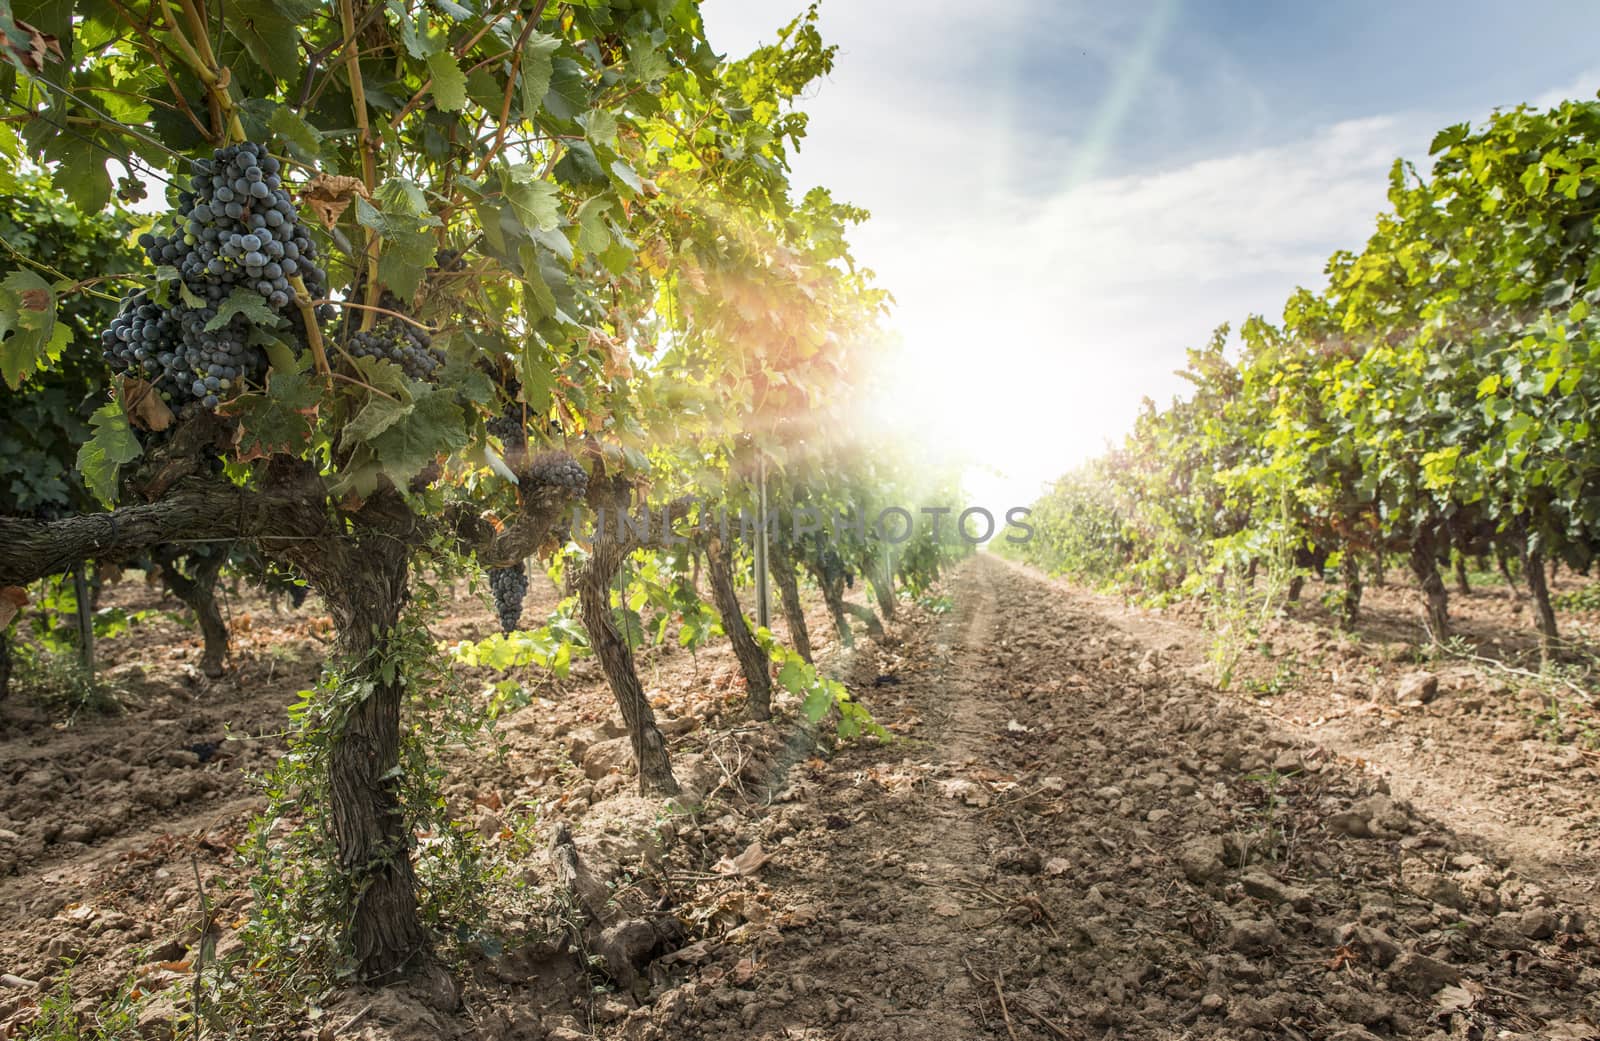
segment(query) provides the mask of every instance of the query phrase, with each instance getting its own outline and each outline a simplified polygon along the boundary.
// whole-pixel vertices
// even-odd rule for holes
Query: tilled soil
[[[496,917],[497,942],[456,970],[466,989],[459,1008],[424,991],[344,992],[274,1029],[277,1037],[648,1039],[1285,1038],[1594,1038],[1600,969],[1585,892],[1480,835],[1466,843],[1439,818],[1386,791],[1385,770],[1317,744],[1308,729],[1206,684],[1170,636],[1121,627],[1110,608],[983,556],[964,564],[948,584],[948,614],[905,605],[887,640],[845,652],[812,620],[824,662],[896,737],[889,743],[817,744],[784,697],[775,725],[748,723],[727,651],[650,651],[640,666],[688,793],[679,805],[638,798],[604,687],[586,664],[559,686],[539,680],[540,700],[503,720],[511,756],[452,762],[451,802],[494,850],[521,858],[527,905]],[[85,978],[110,987],[140,934],[174,958],[147,976],[180,992],[195,863],[212,885],[244,877],[225,852],[248,798],[230,774],[205,804],[174,802],[161,829],[26,847],[0,885],[0,972],[36,979],[81,949]],[[586,870],[611,888],[605,909],[582,930],[543,855],[512,851],[521,828],[545,837],[569,825]],[[35,989],[0,989],[0,1023],[24,1024]],[[50,805],[84,794],[83,767],[55,768],[72,782]],[[242,917],[251,909],[236,891],[227,906]]]
[[[774,925],[742,948],[729,976],[681,987],[665,1037],[949,1038],[1590,1037],[1600,984],[1600,960],[1581,909],[1559,903],[1540,883],[1503,870],[1494,859],[1463,851],[1452,833],[1385,792],[1370,774],[1237,709],[1051,586],[981,557],[965,567],[953,590],[957,613],[907,638],[894,683],[866,699],[880,719],[914,721],[910,741],[843,752],[823,771],[792,776],[763,828],[783,844],[762,877],[782,905]]]

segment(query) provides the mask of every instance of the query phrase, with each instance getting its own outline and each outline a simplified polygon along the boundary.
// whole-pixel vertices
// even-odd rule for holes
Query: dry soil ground
[[[1420,667],[1380,641],[1346,645],[1307,618],[1280,623],[1278,658],[1250,660],[1246,696],[1210,686],[1203,633],[1181,615],[1134,611],[981,556],[964,564],[945,586],[951,610],[906,604],[884,640],[847,650],[823,638],[821,659],[896,736],[833,747],[810,736],[787,700],[775,725],[748,723],[730,654],[649,650],[640,669],[668,733],[690,810],[636,797],[605,686],[587,663],[563,683],[526,673],[537,700],[501,720],[507,757],[451,756],[451,805],[513,871],[511,892],[455,973],[463,987],[331,991],[268,1027],[267,1036],[322,1038],[648,1039],[1583,1038],[1596,1036],[1600,955],[1594,941],[1597,765],[1567,726],[1540,723],[1519,683],[1504,691],[1469,668],[1431,666],[1440,691],[1425,703],[1393,698],[1401,676]],[[58,728],[12,705],[0,761],[0,974],[0,1036],[22,1036],[68,959],[85,1009],[134,973],[150,996],[142,1032],[160,1036],[184,1002],[199,921],[195,869],[222,913],[220,948],[252,910],[232,851],[257,800],[241,776],[281,753],[282,710],[317,668],[321,622],[253,612],[231,675],[210,685],[157,656],[183,630],[150,628],[118,650],[130,714]],[[588,923],[557,879],[541,843],[569,825],[586,875],[608,887]],[[448,641],[487,633],[490,613],[466,598],[438,634]]]

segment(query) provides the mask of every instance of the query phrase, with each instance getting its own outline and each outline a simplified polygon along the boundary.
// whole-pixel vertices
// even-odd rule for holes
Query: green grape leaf
[[[615,114],[604,109],[594,109],[584,116],[582,122],[584,126],[586,138],[593,144],[614,149],[617,143],[618,121]]]
[[[436,106],[441,111],[451,112],[463,110],[467,102],[466,79],[450,51],[442,50],[428,56],[427,65],[433,82],[432,91]]]
[[[77,467],[87,488],[100,502],[109,507],[115,503],[120,467],[138,458],[143,451],[127,417],[118,403],[112,402],[101,407],[91,416],[92,435],[80,448],[77,459]]]
[[[818,685],[807,694],[802,704],[802,712],[810,722],[815,723],[822,719],[835,701],[831,691],[824,685]]]
[[[581,65],[570,58],[554,58],[549,88],[544,97],[544,107],[555,119],[566,121],[574,120],[589,107],[590,88]]]
[[[365,441],[369,441],[387,429],[406,415],[412,406],[395,399],[374,395],[366,404],[345,426],[341,434],[341,443],[347,447]]]
[[[412,187],[401,181],[389,181],[378,192],[383,210],[358,196],[355,201],[357,222],[379,235],[384,242],[379,261],[380,281],[400,296],[409,298],[415,294],[435,258],[436,241],[430,229],[438,226],[439,218],[422,212],[418,198],[413,198]]]
[[[88,140],[61,135],[57,148],[61,156],[53,181],[78,208],[86,213],[99,213],[109,204],[112,194],[112,180],[106,169],[105,162],[106,154]]]
[[[626,42],[628,64],[634,77],[639,81],[651,83],[661,80],[670,74],[672,69],[671,63],[656,46],[649,34],[637,33],[630,36]]]
[[[461,450],[469,444],[464,414],[448,390],[415,385],[419,391],[412,405],[368,442],[374,457],[395,484],[402,485],[440,456]]]
[[[439,51],[442,45],[441,40],[420,32],[416,19],[396,0],[389,0],[385,7],[392,17],[401,37],[402,43],[412,58],[424,59]]]
[[[617,159],[611,163],[610,169],[615,180],[630,189],[633,193],[638,194],[643,193],[643,183],[638,174],[625,160]]]
[[[223,23],[226,29],[261,67],[279,79],[291,79],[305,67],[300,52],[297,18],[307,13],[300,5],[281,3],[276,0],[234,0]]]
[[[280,322],[280,318],[256,291],[236,286],[217,308],[217,313],[205,326],[205,331],[212,332],[224,328],[234,315],[242,315],[254,326],[276,328]]]
[[[561,182],[572,185],[593,185],[609,183],[604,170],[592,146],[587,141],[579,140],[571,142],[565,155],[558,161],[553,169],[554,176]]]
[[[320,157],[321,145],[321,133],[291,108],[286,105],[277,105],[268,121],[268,128],[286,143],[290,152],[297,158],[312,163]]]
[[[559,37],[536,32],[529,37],[524,49],[521,63],[522,119],[532,120],[540,110],[549,91],[554,68],[553,57],[561,42]]]
[[[503,171],[501,177],[503,193],[518,221],[530,232],[536,229],[554,229],[560,222],[558,187],[552,182],[538,178],[536,172],[524,164]]]
[[[602,195],[592,197],[584,202],[577,213],[576,220],[579,227],[578,248],[586,254],[598,253],[606,249],[611,243],[611,236],[606,226],[605,215],[612,202],[612,198]]]
[[[278,454],[297,455],[310,443],[321,394],[320,389],[304,373],[273,370],[268,373],[266,392],[243,394],[217,409],[220,414],[238,417],[240,421],[236,452],[241,463]]]
[[[56,298],[52,287],[36,273],[27,269],[17,269],[0,281],[0,373],[9,387],[16,390],[23,380],[44,365],[57,359],[71,337],[70,328],[56,323]]]

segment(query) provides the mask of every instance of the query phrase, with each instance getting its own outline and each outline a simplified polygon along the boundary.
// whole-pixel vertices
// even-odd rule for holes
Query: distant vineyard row
[[[1180,373],[1195,389],[1163,409],[1149,402],[1121,448],[1064,477],[1033,508],[1039,537],[1012,551],[1033,564],[1083,579],[1131,585],[1156,596],[1195,593],[1268,564],[1284,575],[1336,570],[1342,586],[1330,597],[1348,627],[1358,618],[1363,577],[1387,555],[1405,560],[1422,591],[1425,617],[1435,640],[1449,634],[1448,593],[1439,568],[1463,557],[1496,558],[1507,575],[1519,562],[1538,608],[1535,617],[1547,653],[1558,637],[1544,573],[1550,561],[1586,570],[1600,545],[1600,445],[1589,435],[1600,396],[1600,249],[1600,103],[1574,101],[1541,113],[1525,107],[1495,113],[1484,126],[1453,125],[1434,137],[1431,172],[1397,160],[1389,178],[1392,210],[1381,215],[1364,249],[1332,255],[1323,291],[1298,290],[1286,303],[1280,323],[1253,316],[1242,326],[1236,353],[1223,326]]]

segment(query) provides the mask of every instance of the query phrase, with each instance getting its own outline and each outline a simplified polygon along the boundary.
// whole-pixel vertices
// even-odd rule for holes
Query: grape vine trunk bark
[[[1353,631],[1358,621],[1363,590],[1360,566],[1354,546],[1346,545],[1341,558],[1340,570],[1343,584],[1339,606],[1339,619],[1341,627],[1344,631]]]
[[[379,489],[354,510],[339,510],[329,500],[321,477],[311,464],[275,459],[259,490],[237,487],[224,478],[196,476],[192,452],[152,459],[154,479],[134,484],[150,501],[50,522],[0,516],[0,586],[21,585],[68,570],[85,559],[118,561],[162,545],[215,540],[256,540],[264,553],[299,570],[322,595],[334,618],[345,693],[352,697],[333,736],[328,765],[329,797],[342,881],[350,901],[347,938],[363,980],[388,980],[417,967],[428,946],[417,908],[416,880],[410,857],[411,837],[399,800],[400,717],[404,691],[400,624],[412,552],[435,537],[448,539],[493,567],[523,557],[541,542],[577,491],[558,473],[545,483],[528,476],[522,481],[520,510],[504,523],[490,524],[471,505],[452,506],[436,522],[417,516],[393,487]],[[180,429],[171,443],[185,444],[186,429]]]
[[[885,622],[895,618],[896,606],[893,572],[886,551],[884,555],[868,563],[866,576]]]
[[[195,615],[201,630],[204,644],[201,667],[206,676],[216,678],[223,675],[230,635],[218,605],[215,593],[217,580],[226,558],[222,553],[207,554],[194,561],[191,574],[185,575],[178,565],[176,553],[158,554],[167,586]]]
[[[1425,529],[1414,538],[1410,548],[1409,563],[1422,591],[1425,618],[1432,641],[1443,642],[1448,636],[1448,593],[1438,569],[1435,536],[1431,530]]]
[[[412,840],[398,794],[401,710],[404,697],[403,673],[392,665],[397,656],[396,636],[407,595],[410,549],[404,542],[376,531],[362,538],[311,543],[288,554],[322,595],[336,624],[338,653],[346,661],[349,688],[367,692],[349,707],[342,730],[334,737],[328,760],[331,811],[341,868],[351,897],[348,943],[363,978],[376,982],[396,978],[415,968],[427,949],[426,935],[418,917],[415,875],[410,855]]]
[[[1555,651],[1558,638],[1557,624],[1546,579],[1541,551],[1529,548],[1524,555],[1524,567],[1536,607],[1536,621],[1540,637],[1540,648],[1542,657],[1548,660]]]
[[[1521,601],[1521,592],[1509,567],[1509,554],[1505,548],[1496,548],[1495,557],[1498,570],[1507,587],[1509,600],[1515,604]]]
[[[791,643],[806,663],[813,663],[813,652],[803,606],[800,598],[796,565],[788,547],[780,540],[774,540],[770,549],[770,562],[772,575],[779,589],[781,606],[786,621]]]
[[[713,536],[706,542],[706,556],[715,605],[722,620],[722,626],[733,647],[747,684],[751,717],[760,720],[771,719],[771,685],[768,658],[750,631],[737,598],[732,568],[732,553],[730,545],[721,538]]]
[[[630,496],[626,483],[597,477],[590,494],[590,505],[603,512],[589,559],[577,568],[573,580],[579,599],[580,616],[593,650],[615,698],[629,734],[639,774],[640,794],[676,795],[681,790],[672,770],[667,746],[639,680],[631,647],[617,628],[610,602],[611,585],[634,545],[621,521],[627,510]],[[607,519],[616,530],[606,528]]]

